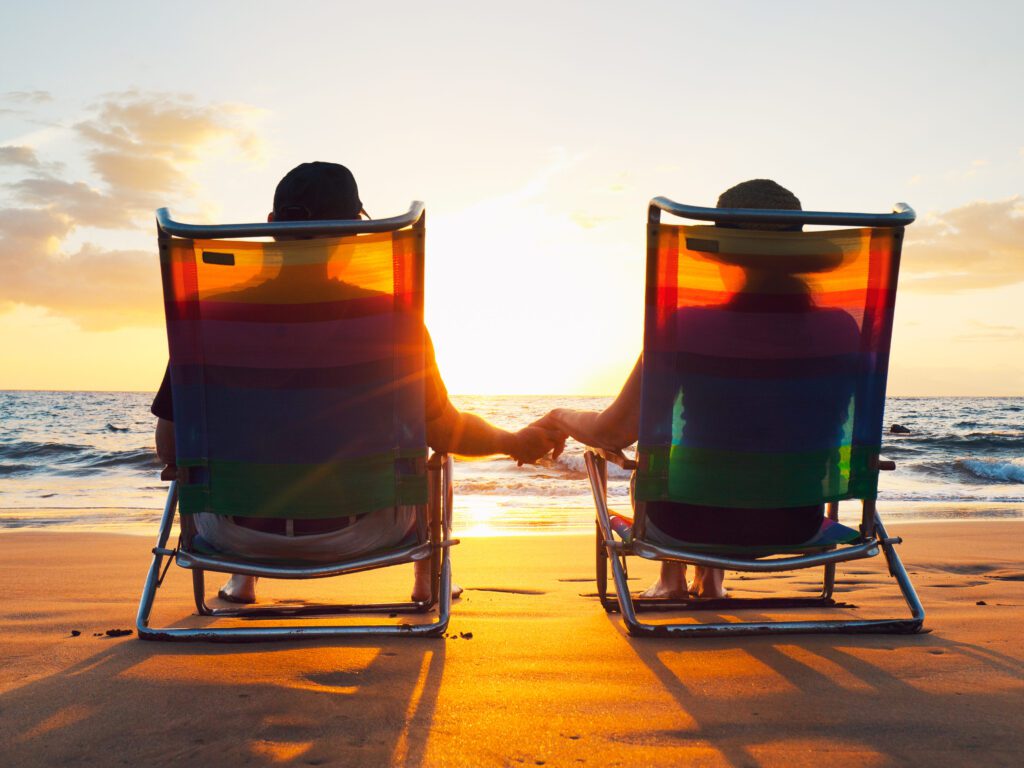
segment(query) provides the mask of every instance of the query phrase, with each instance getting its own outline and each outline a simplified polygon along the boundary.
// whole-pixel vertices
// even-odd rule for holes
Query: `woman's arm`
[[[554,409],[535,425],[563,432],[580,442],[593,447],[611,450],[620,450],[634,443],[639,435],[641,382],[641,362],[640,358],[614,402],[601,412],[570,409]]]

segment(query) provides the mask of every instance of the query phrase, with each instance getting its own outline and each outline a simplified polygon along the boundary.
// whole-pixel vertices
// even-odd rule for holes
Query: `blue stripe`
[[[204,450],[202,428],[203,393],[198,383],[174,387],[176,424],[193,424],[199,427],[191,430],[179,429],[179,456],[202,457],[211,460],[282,464],[299,463],[312,464],[391,451],[425,448],[422,381],[395,386],[390,379],[384,384],[391,390],[382,394],[367,385],[339,389],[270,390],[224,387],[207,384],[205,401],[206,427],[208,450]],[[419,404],[418,417],[396,430],[392,398]]]
[[[824,376],[802,379],[760,379],[754,387],[749,380],[695,375],[685,375],[669,378],[647,377],[646,359],[640,441],[647,445],[675,445],[712,450],[771,453],[790,453],[823,450],[850,443],[852,437],[849,410],[857,379],[847,376]]]

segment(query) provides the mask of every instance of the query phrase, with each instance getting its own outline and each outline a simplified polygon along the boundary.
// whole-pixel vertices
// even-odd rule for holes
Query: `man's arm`
[[[426,424],[427,442],[435,451],[455,453],[470,456],[481,456],[495,454],[508,454],[521,463],[531,463],[554,449],[559,453],[565,438],[557,430],[539,426],[531,426],[512,433],[493,425],[476,415],[458,411],[450,402],[446,402],[441,413]]]
[[[459,412],[448,399],[447,390],[438,370],[431,338],[428,331],[425,335],[425,393],[426,431],[428,445],[436,451],[462,454],[468,456],[482,456],[496,454],[508,454],[521,463],[532,463],[551,450],[556,458],[564,448],[565,435],[547,427],[531,426],[514,433],[498,428],[475,414]]]
[[[611,450],[620,450],[634,443],[639,435],[641,389],[641,357],[634,368],[614,402],[601,412],[569,409],[555,409],[534,424],[562,432],[589,446]]]

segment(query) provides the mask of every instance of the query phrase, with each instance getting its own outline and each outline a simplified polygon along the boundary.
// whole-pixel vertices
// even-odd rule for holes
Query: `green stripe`
[[[357,515],[400,505],[419,505],[427,502],[427,483],[425,471],[411,475],[398,473],[393,455],[385,455],[310,465],[285,465],[214,461],[207,465],[194,461],[181,461],[180,466],[208,466],[209,482],[200,484],[180,484],[179,489],[179,504],[182,512],[188,514],[203,512],[254,517],[311,519]]]
[[[845,446],[837,449],[797,453],[775,454],[748,453],[691,448],[679,446],[640,446],[636,486],[637,501],[664,501],[748,509],[802,506],[851,498],[872,499],[876,497],[878,470],[872,468],[878,456],[878,449]]]

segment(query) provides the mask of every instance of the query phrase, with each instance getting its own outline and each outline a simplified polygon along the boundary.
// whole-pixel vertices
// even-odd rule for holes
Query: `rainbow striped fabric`
[[[271,242],[171,239],[160,242],[179,470],[180,512],[260,517],[323,518],[361,514],[397,505],[426,503],[426,446],[424,413],[423,232],[406,230],[391,233]]]
[[[885,392],[902,229],[854,229],[801,233],[660,224],[652,235],[648,258],[641,425],[638,449],[637,499],[749,509],[802,506],[850,498],[870,499],[876,496]]]

